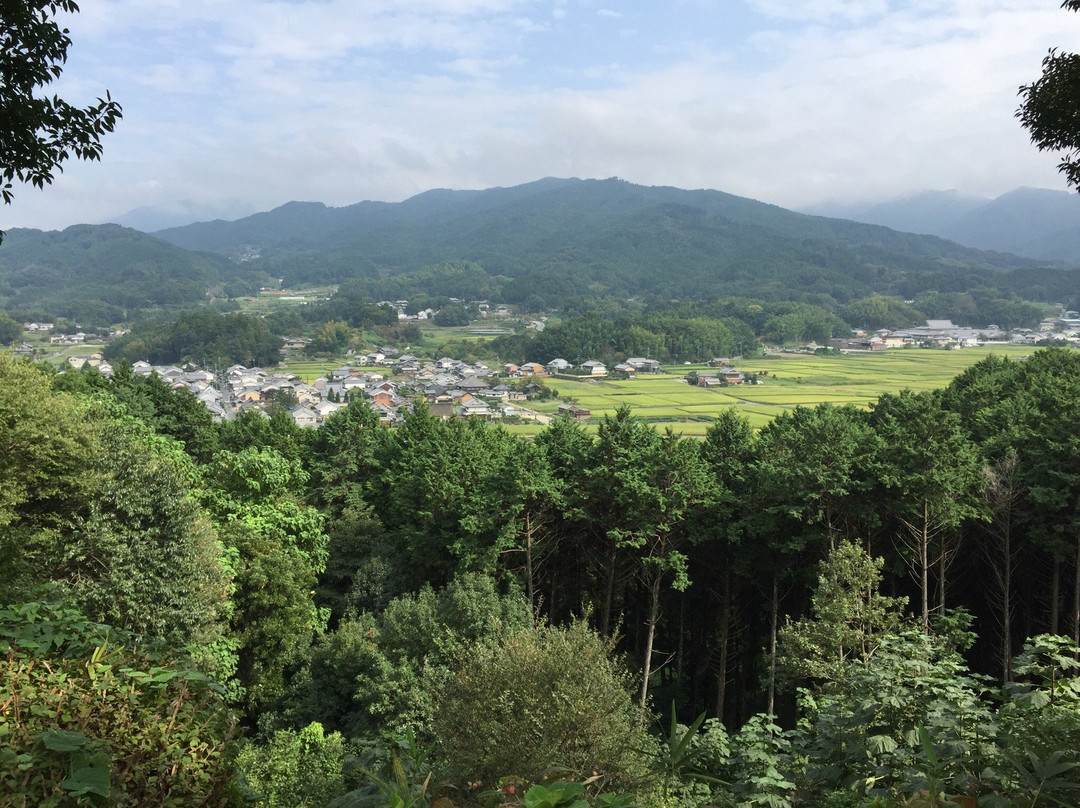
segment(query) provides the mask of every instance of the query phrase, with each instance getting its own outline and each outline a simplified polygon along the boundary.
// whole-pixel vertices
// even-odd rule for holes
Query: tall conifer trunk
[[[724,575],[721,602],[720,627],[720,655],[714,714],[717,719],[723,721],[725,705],[728,665],[731,613],[731,602],[730,569],[726,568]]]
[[[1051,622],[1050,633],[1056,635],[1060,633],[1060,560],[1055,554],[1053,565],[1051,595]]]
[[[1073,603],[1072,624],[1073,632],[1072,637],[1075,643],[1080,644],[1080,536],[1077,540],[1076,563],[1074,574],[1074,596]]]
[[[644,655],[642,685],[639,702],[640,709],[644,710],[647,704],[649,681],[651,670],[651,663],[656,626],[658,620],[662,575],[659,570],[653,576],[650,587],[650,602],[646,641]]]
[[[770,716],[774,715],[777,659],[778,609],[778,573],[774,571],[772,591],[772,602],[770,626],[770,655],[768,685],[768,704],[767,711]]]
[[[924,499],[923,504],[923,514],[920,539],[918,549],[920,556],[919,563],[920,569],[921,615],[925,635],[930,633],[929,606],[929,584],[928,577],[929,561],[928,554],[929,536],[928,513],[928,504]]]

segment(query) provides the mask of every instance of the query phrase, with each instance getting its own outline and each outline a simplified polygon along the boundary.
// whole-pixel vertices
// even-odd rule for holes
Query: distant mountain
[[[717,191],[638,186],[620,180],[547,179],[523,185],[479,191],[433,190],[396,204],[365,202],[343,208],[296,202],[234,222],[212,222],[165,230],[156,235],[179,246],[235,257],[256,255],[268,274],[294,282],[338,282],[352,278],[367,279],[381,291],[407,293],[411,272],[449,261],[477,262],[489,275],[507,278],[504,290],[509,299],[603,295],[669,297],[774,293],[850,297],[894,287],[906,276],[961,268],[989,270],[1031,266],[1034,262],[972,250],[937,238],[798,213]]]
[[[917,194],[870,205],[827,203],[808,209],[806,213],[835,217],[884,226],[905,232],[945,236],[941,234],[967,214],[992,201],[987,198],[965,195],[954,190],[944,191],[927,191]]]
[[[955,191],[931,191],[869,206],[829,204],[815,207],[807,212],[825,215],[833,215],[910,232],[935,235],[976,249],[1006,252],[1038,260],[1063,262],[1080,266],[1080,194],[1043,189],[1021,188],[991,199],[962,195]]]
[[[235,219],[250,214],[251,208],[242,203],[228,202],[217,205],[208,205],[196,203],[189,200],[179,200],[170,204],[139,207],[114,218],[110,222],[146,233],[151,233],[168,228],[184,226],[196,222],[221,219]]]

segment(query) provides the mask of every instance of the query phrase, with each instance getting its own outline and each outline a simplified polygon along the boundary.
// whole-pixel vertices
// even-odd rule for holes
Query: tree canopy
[[[107,93],[94,104],[81,108],[41,90],[60,77],[71,43],[67,29],[61,28],[54,18],[58,12],[75,13],[79,8],[73,0],[1,0],[0,5],[0,182],[0,196],[9,204],[13,197],[12,182],[29,183],[39,188],[51,183],[55,171],[72,156],[85,160],[101,159],[101,135],[113,130],[121,115],[121,107]]]
[[[1022,124],[1030,133],[1033,143],[1042,151],[1048,150],[1065,152],[1059,167],[1069,185],[1080,190],[1080,54],[1065,52],[1052,48],[1043,60],[1041,76],[1033,82],[1020,88],[1021,104],[1016,114]],[[1074,11],[1080,10],[1080,0],[1064,0],[1062,7]]]

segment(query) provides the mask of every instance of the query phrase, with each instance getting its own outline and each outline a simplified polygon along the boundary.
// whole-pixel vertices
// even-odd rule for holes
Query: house
[[[375,404],[387,406],[392,406],[397,397],[393,392],[379,389],[377,389],[373,392],[369,392],[369,399]]]
[[[376,413],[380,424],[386,425],[390,425],[402,420],[402,416],[396,408],[380,404],[372,404],[371,407]]]
[[[727,384],[726,380],[721,378],[717,373],[699,373],[697,376],[697,386],[705,388],[709,388],[723,386]]]
[[[573,404],[563,403],[558,406],[558,415],[572,418],[576,420],[586,420],[591,417],[591,411]]]
[[[630,375],[636,375],[636,368],[632,365],[626,362],[615,365],[612,369],[613,371]]]
[[[86,365],[90,367],[97,367],[102,361],[102,355],[98,353],[91,354],[75,355],[67,357],[67,363],[74,368],[79,369]]]
[[[544,366],[537,363],[526,363],[520,367],[520,374],[523,376],[529,376],[542,375],[546,372]]]
[[[295,385],[294,389],[299,403],[311,406],[316,404],[322,401],[322,392],[315,387],[300,383]]]
[[[473,393],[489,390],[489,384],[476,376],[469,376],[459,381],[456,385],[459,389]]]
[[[573,365],[565,360],[560,358],[556,358],[547,363],[546,368],[549,373],[563,373],[573,368]]]
[[[345,405],[339,403],[328,401],[322,401],[311,407],[316,413],[318,422],[322,423],[331,415]]]
[[[342,366],[331,371],[331,380],[336,381],[341,381],[352,376],[358,376],[360,371],[356,368],[351,366]]]
[[[223,405],[221,403],[214,401],[204,401],[204,405],[210,414],[212,419],[216,423],[220,423],[227,418],[226,412]]]
[[[471,417],[476,418],[489,419],[495,416],[495,412],[487,402],[469,395],[462,397],[455,409],[456,412],[463,417]]]
[[[926,328],[931,330],[942,331],[948,331],[955,330],[957,327],[949,320],[927,319],[926,321]]]
[[[633,367],[637,372],[646,373],[660,373],[661,369],[659,360],[637,357],[627,358],[625,363]]]
[[[583,363],[580,367],[585,373],[585,375],[594,376],[604,376],[608,373],[606,366],[601,362],[594,360],[590,360]]]
[[[318,417],[316,412],[312,409],[303,405],[299,405],[289,410],[289,412],[296,425],[302,427],[315,427],[318,423]]]
[[[429,384],[423,388],[423,394],[426,400],[430,403],[444,403],[452,400],[452,396],[450,395],[446,386],[439,384]]]

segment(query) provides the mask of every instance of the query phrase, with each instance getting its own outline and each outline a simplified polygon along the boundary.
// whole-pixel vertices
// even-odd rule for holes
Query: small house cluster
[[[352,400],[363,400],[377,413],[381,424],[399,423],[417,398],[427,400],[433,412],[443,417],[479,418],[489,420],[520,415],[521,403],[542,389],[536,383],[520,386],[517,379],[547,376],[544,367],[534,363],[504,366],[503,373],[514,385],[502,382],[498,374],[482,362],[471,364],[445,357],[433,362],[422,363],[410,353],[390,358],[382,350],[356,357],[353,363],[336,368],[309,384],[292,374],[234,365],[218,375],[199,368],[153,365],[143,361],[133,363],[134,373],[147,376],[155,373],[175,390],[188,390],[203,404],[217,421],[229,420],[246,411],[255,410],[264,414],[284,399],[291,404],[288,411],[297,426],[317,427],[336,411]],[[102,361],[96,366],[104,375],[112,375],[113,367]]]
[[[1041,323],[1038,329],[1019,328],[1008,331],[993,323],[981,328],[959,327],[948,320],[930,319],[925,321],[925,325],[904,329],[890,330],[882,329],[870,334],[864,331],[854,331],[850,337],[831,339],[828,346],[844,351],[875,351],[904,347],[935,347],[955,349],[994,343],[1006,343],[1035,345],[1047,340],[1069,342],[1080,345],[1080,313],[1063,310],[1060,316],[1048,318]]]
[[[588,360],[578,365],[578,376],[603,377],[609,375],[610,371],[631,376],[641,373],[661,373],[661,367],[658,360],[638,357],[632,357],[609,368],[603,363],[597,360]],[[562,374],[572,374],[575,366],[561,358],[556,358],[547,363],[545,368],[551,375]]]

